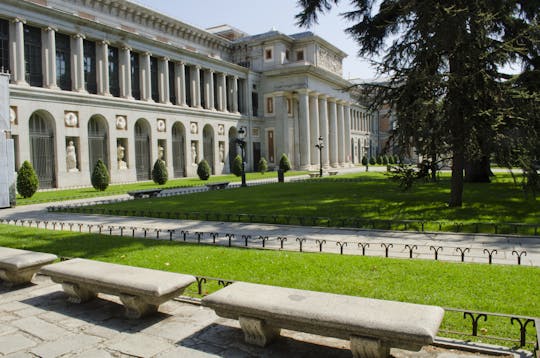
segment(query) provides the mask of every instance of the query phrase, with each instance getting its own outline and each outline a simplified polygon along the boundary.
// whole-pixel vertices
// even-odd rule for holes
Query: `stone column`
[[[169,76],[169,69],[168,65],[169,59],[168,57],[163,57],[158,60],[158,81],[159,95],[160,103],[170,104],[170,95],[169,80],[168,82]]]
[[[218,110],[222,112],[226,112],[226,75],[225,73],[221,73],[218,77]]]
[[[97,59],[96,73],[97,77],[97,89],[99,95],[110,95],[109,90],[109,70],[108,57],[108,47],[109,43],[106,41],[101,41],[97,43],[98,47],[97,54],[98,54]]]
[[[330,166],[334,168],[338,168],[338,138],[337,117],[336,98],[328,98],[328,111],[329,133],[329,138],[328,142],[329,146],[329,154]]]
[[[177,104],[182,106],[186,106],[186,97],[185,74],[185,63],[181,62],[175,64],[175,68],[176,78],[175,77],[176,85],[176,92]]]
[[[275,136],[276,139],[281,137],[281,145],[278,145],[277,151],[276,163],[279,163],[280,158],[282,153],[286,154],[290,161],[293,159],[291,151],[290,126],[287,110],[286,97],[287,94],[284,92],[274,92],[274,109],[276,124],[276,128],[278,131]]]
[[[319,153],[315,146],[318,142],[319,132],[319,121],[318,98],[318,94],[315,92],[311,92],[309,96],[309,118],[310,138],[309,142],[310,154],[310,162],[312,166],[317,166],[319,163]],[[327,142],[327,138],[323,138],[323,141]]]
[[[232,88],[231,92],[232,100],[232,112],[234,113],[238,113],[238,78],[239,77],[236,76],[232,77]]]
[[[43,87],[51,89],[58,89],[56,78],[56,50],[55,31],[52,27],[48,27],[43,29],[43,33],[46,35],[42,38],[45,40],[42,50],[43,68]]]
[[[190,83],[191,91],[191,97],[192,101],[191,106],[195,108],[201,108],[200,93],[200,71],[201,67],[197,65],[198,66],[192,66],[191,69],[191,85]]]
[[[329,167],[329,153],[330,141],[329,134],[328,111],[328,104],[326,95],[320,95],[319,98],[319,132],[321,137],[322,137],[325,144],[322,153],[323,168],[328,169]]]
[[[73,48],[72,55],[72,66],[71,70],[72,80],[72,90],[78,92],[85,93],[86,91],[85,87],[84,64],[84,50],[83,41],[85,37],[82,33],[73,35],[71,43]]]
[[[343,101],[336,101],[337,121],[337,141],[336,141],[338,149],[338,161],[340,167],[344,166],[345,158],[345,149],[344,126],[344,120]]]
[[[131,72],[131,49],[127,46],[123,46],[120,50],[119,60],[120,70],[119,68],[120,76],[120,97],[130,99],[132,99]]]
[[[351,112],[350,103],[346,102],[345,101],[344,108],[344,126],[345,130],[344,137],[344,142],[346,143],[345,148],[345,161],[347,164],[351,164],[353,162],[352,158],[351,145]]]
[[[20,85],[28,85],[25,76],[25,66],[24,43],[24,27],[25,21],[16,17],[12,22],[12,27],[13,31],[10,31],[10,59],[11,71],[14,75],[14,80],[15,84]]]
[[[144,52],[140,57],[140,71],[141,93],[141,100],[145,101],[152,102],[151,81],[151,64],[150,60],[151,54],[150,52]]]
[[[310,126],[309,95],[307,89],[298,90],[299,102],[298,126],[299,132],[299,140],[300,162],[300,170],[309,170],[311,162],[310,145],[311,144],[310,137]]]
[[[211,110],[215,109],[213,104],[214,100],[213,91],[214,93],[213,84],[213,70],[208,69],[204,71],[205,75],[204,77],[205,99],[205,104],[206,104],[205,108]]]

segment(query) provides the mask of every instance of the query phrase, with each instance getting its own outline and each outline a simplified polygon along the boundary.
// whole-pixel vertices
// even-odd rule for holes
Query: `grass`
[[[118,211],[140,215],[140,211],[144,211],[144,215],[159,217],[161,213],[177,213],[182,214],[193,212],[220,214],[228,213],[259,215],[254,221],[274,223],[274,215],[280,216],[281,220],[297,217],[322,217],[330,219],[335,226],[343,219],[381,220],[408,220],[427,221],[425,230],[437,230],[440,222],[443,229],[452,230],[458,222],[462,231],[494,232],[494,223],[503,226],[497,229],[499,233],[509,232],[513,233],[514,228],[504,227],[503,223],[514,223],[529,224],[530,226],[518,227],[518,233],[533,234],[535,230],[532,226],[540,224],[540,198],[526,198],[521,189],[508,174],[499,174],[491,184],[466,183],[463,196],[464,203],[462,208],[449,208],[446,203],[449,197],[450,189],[449,177],[443,175],[439,183],[422,183],[414,186],[412,190],[405,192],[381,173],[357,173],[335,179],[311,180],[296,183],[274,184],[164,198],[156,198],[103,205],[94,208],[99,209]],[[226,220],[239,220],[233,215]],[[218,220],[224,220],[226,216],[222,215]],[[352,179],[349,183],[343,179]]]
[[[169,188],[182,187],[204,186],[208,183],[223,182],[240,182],[241,178],[231,174],[229,175],[213,175],[207,181],[203,181],[196,177],[172,179],[165,184],[161,186],[151,181],[124,184],[110,185],[106,191],[100,192],[91,187],[72,189],[39,191],[30,198],[22,198],[19,194],[17,197],[17,205],[26,205],[45,202],[50,202],[75,199],[89,198],[103,196],[108,196],[125,194],[129,191],[157,188],[165,189]],[[246,180],[266,179],[277,178],[277,172],[268,172],[263,175],[259,173],[246,173]],[[284,176],[290,176],[306,174],[306,172],[289,171]]]
[[[312,253],[304,253],[219,247],[165,241],[65,232],[59,232],[0,225],[0,246],[12,247],[54,253],[60,256],[85,258],[162,270],[288,287],[391,300],[483,311],[540,317],[540,304],[537,298],[537,290],[540,285],[540,268],[519,266],[468,264],[418,260],[407,260]],[[490,319],[479,326],[490,335],[516,338],[518,330],[507,322],[498,321]],[[470,322],[455,314],[446,314],[442,329],[470,332]],[[205,294],[217,289],[216,285],[207,285]],[[187,293],[196,294],[196,284]],[[528,340],[533,339],[532,328]]]

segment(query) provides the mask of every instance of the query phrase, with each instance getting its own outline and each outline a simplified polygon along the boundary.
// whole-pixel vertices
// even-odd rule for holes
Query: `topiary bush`
[[[382,158],[382,163],[383,165],[387,165],[389,164],[389,160],[387,155],[384,155]]]
[[[388,157],[388,164],[395,164],[394,157],[395,156],[391,155]]]
[[[39,181],[31,163],[28,161],[24,161],[20,168],[18,172],[17,179],[17,183],[16,188],[20,195],[24,198],[28,198],[32,197],[37,190],[39,186]]]
[[[152,178],[155,183],[159,185],[164,185],[168,180],[168,173],[165,162],[161,159],[157,159],[154,165],[152,172]]]
[[[366,156],[363,156],[361,162],[363,166],[364,164],[364,166],[368,164],[368,160]]]
[[[203,180],[208,180],[210,176],[211,172],[210,166],[209,166],[208,162],[204,159],[200,161],[197,168],[197,173],[200,179]]]
[[[232,165],[231,172],[237,176],[241,176],[242,172],[242,159],[240,155],[237,155],[234,159]]]
[[[279,164],[279,169],[284,173],[290,170],[291,168],[289,160],[286,154],[284,153],[283,153],[280,159]]]
[[[369,162],[369,164],[374,165],[376,164],[376,161],[374,157],[370,157]]]
[[[268,169],[268,165],[266,160],[263,156],[259,161],[258,166],[259,172],[264,175],[265,173]]]
[[[383,164],[382,156],[380,155],[378,155],[376,159],[376,164],[380,165]]]
[[[91,182],[93,187],[97,190],[102,191],[106,190],[110,182],[110,176],[108,172],[107,168],[101,159],[98,159],[93,171],[91,178]]]

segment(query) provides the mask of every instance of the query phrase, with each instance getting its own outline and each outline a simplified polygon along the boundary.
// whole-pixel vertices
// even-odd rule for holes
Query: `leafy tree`
[[[232,165],[231,172],[237,176],[241,176],[242,172],[242,159],[240,155],[237,155],[234,159]]]
[[[209,165],[207,161],[204,159],[200,161],[197,168],[197,173],[200,179],[203,180],[208,180],[211,174],[211,170]]]
[[[376,63],[379,73],[390,78],[387,83],[371,85],[367,90],[374,105],[387,104],[397,112],[398,119],[395,137],[404,154],[413,145],[417,152],[433,159],[436,155],[449,153],[452,158],[452,172],[449,205],[454,207],[463,205],[464,168],[472,175],[472,168],[480,168],[480,177],[485,177],[487,158],[498,149],[495,142],[509,140],[503,129],[512,127],[515,116],[512,112],[515,91],[526,109],[538,104],[538,99],[528,87],[512,84],[512,77],[501,72],[502,66],[512,61],[520,62],[526,70],[518,77],[528,76],[538,80],[540,31],[538,31],[538,12],[540,0],[453,0],[435,1],[395,0],[359,0],[351,2],[354,8],[343,16],[354,24],[346,30],[358,43],[360,56],[373,58],[381,56],[381,60]],[[317,22],[318,16],[338,4],[341,0],[298,0],[302,11],[296,16],[300,26]],[[522,146],[518,147],[519,153],[527,153],[527,142],[538,137],[536,132],[520,131]],[[523,128],[538,127],[530,123],[538,121],[536,113],[534,118],[523,116]]]
[[[101,159],[98,159],[93,171],[91,178],[91,182],[93,187],[97,190],[102,191],[106,190],[110,182],[110,177],[107,169],[105,165]]]
[[[37,190],[39,186],[39,181],[31,163],[28,161],[24,161],[20,168],[18,172],[17,179],[17,190],[23,198],[28,198],[32,197]]]
[[[153,167],[152,174],[152,178],[155,183],[159,185],[164,185],[168,180],[168,172],[167,170],[165,161],[161,160],[162,159],[157,159]]]
[[[261,157],[260,161],[259,159],[258,167],[259,171],[261,174],[265,174],[265,173],[268,169],[268,165],[266,159],[263,157]]]
[[[290,170],[291,168],[289,160],[286,154],[284,153],[283,153],[280,159],[279,164],[279,169],[284,173]]]

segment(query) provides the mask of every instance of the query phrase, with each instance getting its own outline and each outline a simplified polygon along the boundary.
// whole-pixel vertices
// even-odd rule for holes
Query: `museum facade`
[[[123,0],[3,0],[0,4],[0,67],[10,71],[10,135],[13,140],[16,168],[29,159],[38,174],[41,188],[58,188],[90,185],[90,174],[97,160],[101,159],[109,169],[112,184],[148,180],[156,159],[165,159],[170,178],[196,176],[197,163],[204,158],[210,164],[213,174],[229,173],[233,158],[240,152],[236,140],[240,132],[245,132],[247,169],[255,170],[260,157],[266,158],[270,167],[276,166],[282,153],[286,153],[294,169],[317,170],[321,156],[323,168],[347,167],[359,162],[365,153],[378,153],[376,138],[378,127],[378,118],[352,99],[348,90],[352,83],[342,78],[342,61],[346,54],[312,32],[287,35],[274,30],[252,36],[226,25],[203,30],[131,2]],[[324,145],[321,154],[316,147],[320,136]]]

